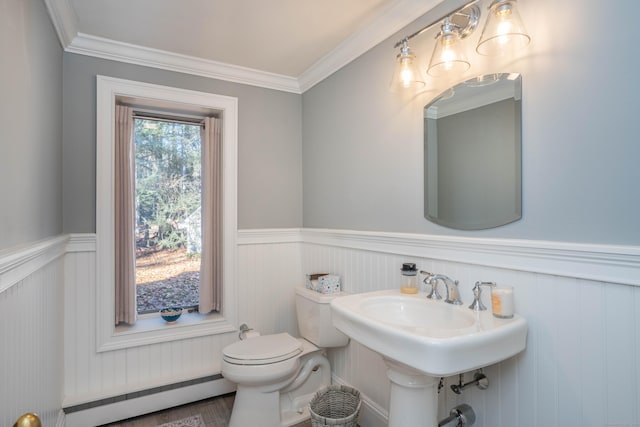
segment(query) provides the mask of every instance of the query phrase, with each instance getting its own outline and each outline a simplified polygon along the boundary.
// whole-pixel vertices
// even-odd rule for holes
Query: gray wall
[[[237,97],[239,107],[238,140],[238,228],[300,227],[302,223],[301,117],[301,96],[293,94],[117,62],[73,54],[65,53],[63,58],[64,74],[63,108],[64,140],[63,154],[64,168],[63,182],[64,192],[64,232],[95,232],[96,75],[101,75]]]
[[[640,179],[637,107],[640,91],[637,77],[640,61],[634,19],[640,12],[640,2],[633,0],[616,1],[614,7],[605,7],[597,0],[524,0],[518,3],[533,40],[523,57],[510,60],[479,57],[469,48],[472,67],[467,77],[492,71],[522,72],[523,77],[523,219],[491,231],[455,231],[426,221],[423,217],[423,170],[422,107],[453,82],[428,79],[426,93],[413,97],[400,96],[387,91],[395,56],[394,43],[463,1],[447,0],[440,6],[303,94],[303,117],[304,227],[310,227],[455,235],[640,245]],[[432,32],[413,39],[411,45],[422,58],[421,70],[425,68],[433,46]],[[615,31],[602,31],[603,26],[615,21]],[[478,31],[468,39],[470,46],[475,44],[479,36]]]
[[[499,69],[523,73],[523,220],[493,230],[469,232],[449,230],[423,219],[422,107],[450,83],[430,80],[427,92],[409,99],[387,91],[395,54],[392,43],[463,1],[449,0],[301,96],[70,54],[63,55],[42,1],[7,0],[0,8],[2,94],[0,161],[1,249],[65,232],[91,232],[95,230],[95,74],[101,74],[239,97],[239,227],[246,228],[299,226],[587,242],[636,244],[640,241],[638,184],[640,180],[637,107],[640,90],[635,73],[640,64],[633,19],[640,11],[639,1],[619,0],[615,7],[604,8],[595,0],[556,2],[549,0],[519,2],[533,41],[524,57],[510,62],[473,57],[471,75]],[[414,39],[414,49],[425,59],[434,43],[429,33]],[[608,22],[616,22],[616,31],[595,31]]]
[[[62,227],[62,160],[61,156],[62,136],[62,50],[44,4],[41,0],[3,0],[0,5],[0,111],[0,250],[60,234]]]

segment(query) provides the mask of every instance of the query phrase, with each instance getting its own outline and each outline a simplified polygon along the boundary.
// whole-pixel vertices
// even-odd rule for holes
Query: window
[[[199,303],[199,294],[202,244],[201,173],[201,120],[188,121],[184,119],[178,121],[148,114],[134,113],[133,140],[135,151],[135,225],[135,268],[136,306],[138,314],[158,313],[162,308],[179,306],[190,311],[197,310]]]
[[[236,330],[235,276],[237,189],[237,100],[234,98],[106,77],[97,76],[97,122],[96,242],[96,282],[97,286],[96,304],[97,352],[231,331]],[[222,298],[220,309],[209,314],[193,313],[182,316],[179,323],[169,327],[159,318],[141,319],[132,326],[115,326],[116,274],[120,269],[116,267],[116,231],[120,230],[114,213],[116,181],[120,179],[120,173],[116,171],[116,102],[136,106],[136,110],[157,111],[173,111],[178,108],[180,114],[190,116],[204,116],[217,115],[221,137],[221,165],[222,195],[219,216],[221,220],[221,235],[219,252],[223,253],[222,262]],[[140,126],[144,126],[145,120],[140,120]],[[132,224],[141,223],[133,219]],[[205,189],[201,194],[209,194]],[[188,127],[181,130],[187,133]]]

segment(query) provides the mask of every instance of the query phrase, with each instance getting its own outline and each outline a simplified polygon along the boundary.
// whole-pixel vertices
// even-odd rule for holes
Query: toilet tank
[[[299,331],[301,336],[321,348],[341,347],[348,344],[349,337],[334,327],[332,323],[330,303],[335,297],[346,295],[344,292],[328,294],[324,294],[302,287],[296,287],[296,309]]]

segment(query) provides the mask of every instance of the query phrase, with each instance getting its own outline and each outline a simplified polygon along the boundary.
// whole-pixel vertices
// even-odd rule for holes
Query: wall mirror
[[[497,227],[521,219],[521,75],[512,73],[498,73],[479,76],[461,83],[447,90],[424,108],[424,122],[425,218],[433,222],[453,229],[477,230]]]

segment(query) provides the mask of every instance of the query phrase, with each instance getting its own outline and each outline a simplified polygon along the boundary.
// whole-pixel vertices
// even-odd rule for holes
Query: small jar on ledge
[[[418,293],[419,287],[418,288],[417,272],[416,263],[403,263],[401,271],[401,284],[400,289],[401,293],[408,294],[414,294]]]

